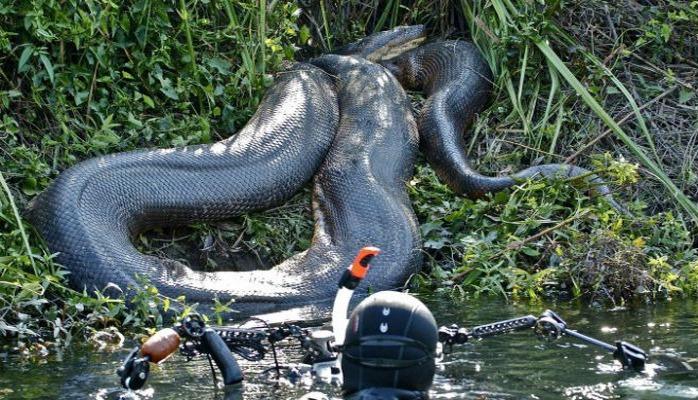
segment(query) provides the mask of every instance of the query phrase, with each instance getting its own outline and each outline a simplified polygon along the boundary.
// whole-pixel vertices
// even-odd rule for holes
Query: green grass
[[[447,189],[422,161],[409,188],[424,234],[428,272],[418,280],[425,290],[444,285],[463,295],[493,294],[510,297],[576,296],[622,302],[637,298],[660,298],[695,295],[698,290],[698,256],[696,252],[698,177],[696,164],[698,115],[698,38],[698,3],[667,0],[650,7],[595,0],[574,2],[390,0],[379,3],[319,1],[302,10],[295,3],[251,1],[133,0],[118,5],[109,1],[13,0],[0,4],[0,262],[0,332],[25,340],[41,333],[62,342],[76,334],[113,325],[137,329],[162,323],[156,308],[177,300],[161,298],[152,287],[143,291],[130,311],[122,302],[92,293],[77,293],[66,287],[65,272],[57,265],[35,231],[22,220],[21,210],[34,195],[47,187],[62,170],[88,157],[145,147],[168,147],[211,142],[230,136],[245,123],[285,62],[312,57],[369,33],[401,24],[426,23],[432,35],[473,38],[495,73],[497,90],[491,106],[479,116],[468,136],[468,153],[483,173],[511,172],[536,162],[559,162],[568,159],[593,169],[614,183],[616,195],[637,217],[624,218],[568,182],[523,184],[508,192],[477,201],[460,198]],[[181,259],[203,268],[228,268],[241,257],[272,265],[307,247],[312,234],[308,189],[280,208],[218,223],[142,234],[138,244],[144,252]]]

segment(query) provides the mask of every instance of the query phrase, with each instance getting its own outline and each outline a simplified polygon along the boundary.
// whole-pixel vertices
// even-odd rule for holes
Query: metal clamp
[[[135,347],[129,354],[122,365],[117,369],[117,373],[120,378],[121,385],[125,388],[131,390],[137,390],[141,388],[147,380],[149,373],[149,364],[150,358],[147,356],[143,357],[139,357],[140,347]]]

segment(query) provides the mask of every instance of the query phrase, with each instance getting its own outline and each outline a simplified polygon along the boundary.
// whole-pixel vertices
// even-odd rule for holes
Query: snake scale
[[[393,48],[422,37],[425,29],[414,25],[376,34],[333,53],[299,64],[280,74],[247,125],[235,136],[213,144],[171,149],[142,150],[97,157],[78,164],[61,173],[49,188],[31,202],[27,214],[61,264],[68,268],[71,286],[80,289],[106,289],[109,295],[118,295],[110,282],[123,289],[138,286],[137,275],[145,275],[161,294],[173,297],[185,295],[188,302],[235,301],[234,308],[248,315],[301,307],[311,310],[333,299],[338,277],[360,247],[370,245],[382,248],[384,253],[373,261],[366,288],[377,290],[399,287],[421,267],[421,241],[415,216],[406,192],[406,182],[411,178],[419,145],[442,179],[461,195],[477,196],[513,185],[516,179],[540,174],[548,176],[561,169],[573,175],[587,170],[557,165],[533,167],[511,177],[487,178],[470,168],[463,149],[463,131],[490,99],[491,73],[473,44],[457,41],[437,41],[374,64]],[[181,263],[140,254],[131,242],[135,235],[151,227],[218,220],[283,203],[314,176],[312,209],[316,226],[311,247],[268,271],[196,272]],[[410,103],[401,85],[424,91],[428,97],[417,123],[412,117]]]

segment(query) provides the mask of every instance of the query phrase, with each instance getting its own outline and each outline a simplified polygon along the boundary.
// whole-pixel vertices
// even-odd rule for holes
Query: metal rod
[[[616,351],[616,346],[610,344],[602,341],[582,334],[573,330],[568,329],[564,328],[563,333],[581,340],[586,342],[600,347],[612,352]]]

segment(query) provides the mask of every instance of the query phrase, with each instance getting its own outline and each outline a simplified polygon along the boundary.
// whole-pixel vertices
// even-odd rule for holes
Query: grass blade
[[[698,206],[683,193],[666,174],[661,167],[654,162],[623,130],[618,124],[603,108],[586,89],[555,52],[546,42],[538,41],[534,43],[550,62],[551,64],[570,85],[584,101],[602,120],[616,135],[641,162],[651,173],[655,175],[670,193],[695,222],[698,223]]]
[[[31,262],[34,274],[39,277],[39,274],[34,259],[34,255],[31,247],[18,209],[16,205],[11,191],[6,181],[2,172],[0,170],[0,185],[5,193],[11,209],[15,218],[22,240],[24,246]]]

